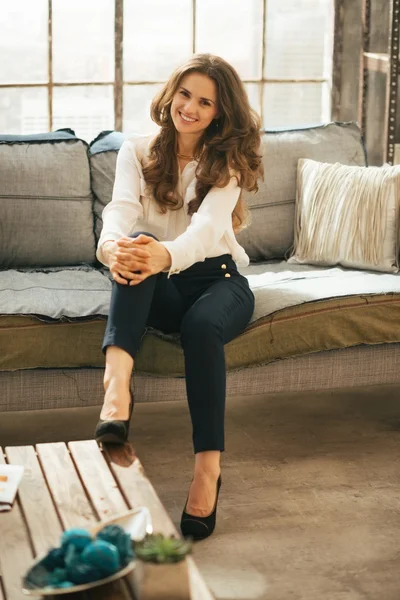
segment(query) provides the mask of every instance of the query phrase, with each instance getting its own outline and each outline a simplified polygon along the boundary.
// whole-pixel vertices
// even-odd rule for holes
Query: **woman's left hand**
[[[134,278],[130,279],[129,285],[134,285],[139,283],[148,277],[164,270],[171,266],[171,257],[167,249],[159,242],[152,237],[141,234],[137,238],[123,237],[117,240],[118,249],[115,253],[116,260],[133,274]],[[139,257],[136,250],[144,249],[149,253],[150,257]]]

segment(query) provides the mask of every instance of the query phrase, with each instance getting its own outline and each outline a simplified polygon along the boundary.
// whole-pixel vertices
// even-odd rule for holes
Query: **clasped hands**
[[[136,238],[122,237],[118,240],[107,245],[105,247],[110,256],[109,265],[110,271],[115,281],[121,284],[135,285],[140,283],[148,277],[164,270],[171,266],[171,258],[167,249],[159,242],[152,237],[141,234]]]

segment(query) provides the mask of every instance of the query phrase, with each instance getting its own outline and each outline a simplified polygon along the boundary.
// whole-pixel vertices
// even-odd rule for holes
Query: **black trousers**
[[[240,334],[248,324],[254,309],[254,296],[245,277],[240,274],[230,254],[226,254],[197,263],[168,279],[166,272],[151,276],[139,284],[131,286],[113,281],[109,314],[102,349],[105,355],[107,346],[114,345],[123,349],[135,358],[147,326],[157,329],[165,333],[179,333],[184,353],[187,395],[193,430],[194,453],[210,450],[224,451],[224,427],[226,380],[224,345]],[[139,233],[129,236],[135,238]]]

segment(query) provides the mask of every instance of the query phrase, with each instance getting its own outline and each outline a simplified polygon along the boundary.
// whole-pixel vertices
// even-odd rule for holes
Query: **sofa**
[[[115,131],[103,131],[89,144],[79,139],[72,130],[65,129],[50,133],[26,136],[0,136],[0,413],[97,406],[102,404],[104,358],[101,348],[107,317],[112,283],[108,268],[97,260],[95,254],[102,223],[102,210],[111,198],[117,154],[125,136]],[[250,266],[240,270],[248,277],[256,298],[255,313],[245,332],[226,346],[227,396],[400,383],[400,274],[346,269],[339,266],[325,267],[287,264],[293,242],[297,163],[300,157],[324,162],[366,166],[367,158],[363,140],[357,123],[334,123],[301,129],[262,132],[262,144],[265,175],[257,193],[246,193],[251,215],[251,225],[239,234],[239,240],[251,258]],[[167,335],[148,328],[136,360],[132,383],[137,402],[185,399],[183,355],[178,335]]]

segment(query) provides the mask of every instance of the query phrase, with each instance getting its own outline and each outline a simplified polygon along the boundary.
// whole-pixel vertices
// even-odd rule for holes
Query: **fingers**
[[[123,237],[118,240],[117,239],[117,244],[120,246],[130,247],[136,243],[141,244],[145,244],[156,241],[152,237],[144,235],[145,234],[140,234],[139,236],[135,238],[131,238]]]
[[[111,273],[113,278],[116,282],[121,284],[126,285],[128,284],[128,281],[120,276],[118,272],[114,270],[110,270]]]
[[[110,271],[112,275],[114,280],[118,283],[131,286],[139,284],[153,273],[149,270],[144,270],[140,272],[135,273],[124,269],[124,267],[115,263]]]
[[[146,259],[151,257],[151,253],[149,251],[142,248],[124,248],[122,247],[115,251],[115,256],[118,258],[123,258],[125,259],[130,258],[141,259],[146,258]]]
[[[120,273],[122,274],[123,270],[132,273],[139,271],[148,271],[150,268],[150,266],[146,259],[142,259],[140,260],[136,259],[132,260],[132,258],[128,258],[124,260],[118,257],[117,256],[115,262],[111,266]]]
[[[129,286],[133,286],[139,284],[152,274],[151,272],[142,272],[139,276],[139,274],[133,279],[129,282]]]
[[[147,277],[150,273],[151,275],[150,269],[137,264],[132,268],[127,267],[127,266],[117,262],[115,262],[111,268],[112,273],[117,273],[119,277],[129,283],[130,280],[140,281],[143,280],[142,274]]]
[[[134,240],[138,243],[142,244],[146,244],[156,241],[152,237],[144,235],[145,234],[141,234]]]
[[[151,257],[151,253],[147,250],[142,247],[143,248],[134,248],[130,251],[136,256],[142,257],[149,258]]]

